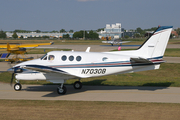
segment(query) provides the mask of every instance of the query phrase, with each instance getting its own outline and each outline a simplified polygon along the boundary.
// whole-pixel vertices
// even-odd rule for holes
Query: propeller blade
[[[14,73],[12,73],[11,81],[10,85],[12,86],[14,75]]]

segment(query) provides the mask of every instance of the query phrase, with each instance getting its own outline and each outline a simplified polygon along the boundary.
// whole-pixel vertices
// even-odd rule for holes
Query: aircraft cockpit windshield
[[[47,60],[47,54],[45,54],[42,58],[41,56],[41,60]]]

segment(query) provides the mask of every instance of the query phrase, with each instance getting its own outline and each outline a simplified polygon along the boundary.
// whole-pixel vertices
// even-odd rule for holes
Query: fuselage
[[[133,72],[137,70],[141,71],[145,66],[147,70],[148,63],[147,65],[133,66],[130,60],[130,57],[135,57],[133,56],[119,55],[115,54],[111,54],[111,52],[107,53],[91,52],[76,52],[68,51],[70,52],[60,51],[52,51],[43,56],[42,58],[28,61],[26,62],[21,63],[15,66],[16,67],[20,66],[21,68],[26,67],[32,67],[40,69],[46,69],[50,70],[55,73],[47,74],[48,73],[43,74],[42,72],[37,72],[29,71],[31,72],[18,73],[16,77],[17,79],[22,80],[48,80],[52,79],[56,80],[60,79],[81,78],[95,77],[114,74],[125,73]],[[58,72],[63,73],[67,75],[58,74]],[[28,77],[28,75],[30,76],[32,77]],[[48,76],[50,75],[51,77]]]

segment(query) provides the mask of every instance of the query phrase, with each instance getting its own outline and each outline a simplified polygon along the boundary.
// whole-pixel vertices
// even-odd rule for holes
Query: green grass
[[[163,56],[170,57],[180,57],[180,48],[168,48],[167,50],[166,48],[165,55]]]
[[[159,70],[153,70],[140,72],[124,74],[112,75],[100,77],[91,78],[81,79],[83,85],[104,85],[123,86],[163,86],[170,87],[168,86],[175,87],[180,87],[180,64],[174,63],[162,63]],[[11,73],[6,72],[4,73],[0,73],[0,81],[2,82],[9,83],[11,78]],[[19,81],[23,84],[51,84],[50,82],[42,81]],[[70,79],[72,80],[67,80],[66,84],[73,84],[75,81],[75,79]]]

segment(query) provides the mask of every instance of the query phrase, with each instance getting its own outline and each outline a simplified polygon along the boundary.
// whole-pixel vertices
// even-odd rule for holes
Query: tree
[[[42,32],[40,30],[36,30],[33,32],[40,33]]]
[[[140,36],[140,34],[137,33],[133,35],[136,37],[137,38],[141,37]]]
[[[83,38],[83,32],[79,31],[78,31],[73,34],[73,38]]]
[[[81,30],[82,31],[78,31],[73,34],[73,38],[85,38],[83,37],[87,38],[91,38],[94,39],[99,38],[99,35],[95,32],[91,30],[90,32],[89,30],[89,34],[87,31]]]
[[[89,38],[95,39],[100,37],[99,36],[96,32],[95,32],[91,30],[92,31],[89,31],[88,39]]]
[[[71,30],[68,32],[72,33],[75,31]]]
[[[60,32],[61,33],[65,33],[66,32],[65,29],[61,29]]]
[[[104,31],[104,28],[100,28],[96,31],[98,32],[102,31],[100,30]]]
[[[18,36],[15,31],[12,36],[12,37],[16,39],[17,37],[18,39]]]
[[[176,31],[179,36],[180,34],[180,28],[178,28],[174,30]]]
[[[24,30],[20,30],[16,29],[15,31],[14,29],[14,32],[19,33],[29,33],[33,31]]]
[[[136,30],[138,33],[143,34],[143,31],[139,26]]]
[[[0,33],[0,38],[6,38],[6,33],[5,32],[1,30]]]
[[[70,37],[69,34],[63,34],[63,38],[69,38]]]
[[[123,36],[127,39],[130,37],[127,35]]]

